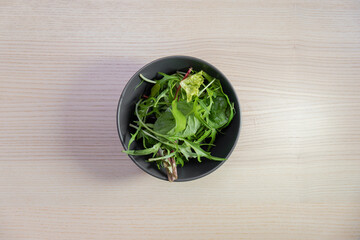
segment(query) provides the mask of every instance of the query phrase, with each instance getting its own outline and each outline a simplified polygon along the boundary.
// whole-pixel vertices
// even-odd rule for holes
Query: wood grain
[[[354,240],[360,237],[360,2],[348,0],[314,1],[112,1],[31,1],[13,1],[1,0],[0,6],[0,239],[285,239],[318,239]],[[201,58],[214,64],[230,79],[236,90],[241,104],[243,120],[240,140],[232,156],[219,170],[204,178],[191,182],[172,184],[152,178],[141,171],[123,154],[117,135],[115,120],[117,101],[126,82],[141,66],[156,58],[176,54],[189,55]]]

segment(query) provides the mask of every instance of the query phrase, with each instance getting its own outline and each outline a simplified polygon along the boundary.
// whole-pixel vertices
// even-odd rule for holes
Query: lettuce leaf
[[[184,89],[187,95],[187,102],[189,102],[191,101],[193,96],[197,96],[198,95],[200,86],[202,85],[204,80],[203,78],[202,71],[192,75],[180,82],[181,87]]]

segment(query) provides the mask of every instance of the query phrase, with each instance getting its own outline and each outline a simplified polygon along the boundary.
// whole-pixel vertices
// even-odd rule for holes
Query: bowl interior
[[[134,129],[130,128],[129,125],[135,119],[134,114],[135,105],[142,95],[148,91],[152,85],[145,82],[138,87],[137,86],[141,81],[139,74],[141,73],[149,79],[162,78],[157,72],[163,72],[167,74],[175,73],[178,70],[186,72],[189,67],[193,67],[194,70],[198,71],[203,70],[212,76],[218,78],[221,82],[224,91],[228,96],[230,100],[234,105],[236,113],[232,121],[228,127],[222,130],[223,134],[218,134],[215,143],[216,146],[212,148],[211,154],[218,157],[228,158],[236,144],[240,129],[240,107],[234,90],[230,83],[222,73],[209,63],[197,58],[185,56],[171,56],[156,60],[146,65],[137,72],[129,81],[125,87],[120,98],[119,103],[117,117],[117,122],[120,139],[125,149],[126,149]],[[187,181],[202,177],[212,172],[226,161],[214,161],[203,158],[201,164],[195,159],[190,159],[190,161],[185,163],[184,167],[178,167],[178,181]],[[146,162],[146,156],[129,156],[142,170],[154,176],[167,181],[167,177],[165,171],[157,168],[156,164]],[[131,145],[131,149],[141,149],[143,144],[135,142]]]

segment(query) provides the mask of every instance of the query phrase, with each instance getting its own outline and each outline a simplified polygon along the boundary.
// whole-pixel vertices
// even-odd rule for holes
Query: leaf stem
[[[199,96],[212,84],[216,79],[215,77],[210,83],[199,92],[198,96]]]
[[[140,78],[145,81],[151,83],[156,84],[156,81],[151,80],[147,78],[141,74],[140,73]]]
[[[173,152],[169,154],[168,155],[154,158],[149,158],[148,160],[149,162],[154,161],[166,159],[171,157],[175,155],[177,153]]]

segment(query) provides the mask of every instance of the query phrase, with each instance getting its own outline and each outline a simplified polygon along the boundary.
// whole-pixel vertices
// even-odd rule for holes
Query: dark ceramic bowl
[[[123,90],[119,100],[117,112],[117,124],[119,136],[124,149],[126,149],[134,129],[130,128],[129,125],[135,119],[134,114],[135,105],[142,95],[150,91],[150,84],[145,82],[137,88],[136,87],[141,81],[139,74],[141,73],[149,79],[160,79],[161,77],[157,72],[163,72],[167,74],[175,73],[178,70],[186,72],[190,66],[197,71],[203,70],[212,76],[218,78],[221,82],[224,91],[228,96],[230,100],[234,105],[236,113],[232,121],[228,127],[222,130],[223,134],[218,134],[211,152],[215,156],[224,158],[228,158],[235,147],[239,136],[241,119],[240,108],[238,100],[235,91],[230,82],[217,68],[201,59],[187,56],[170,56],[155,60],[144,66],[132,76]],[[204,159],[200,163],[195,159],[191,159],[182,167],[178,167],[178,181],[188,181],[200,178],[212,172],[221,166],[226,161],[215,161]],[[167,180],[167,176],[165,170],[159,170],[155,164],[146,162],[146,156],[133,156],[129,155],[136,165],[149,174],[160,179]],[[143,144],[134,142],[131,149],[137,148],[141,148]]]

